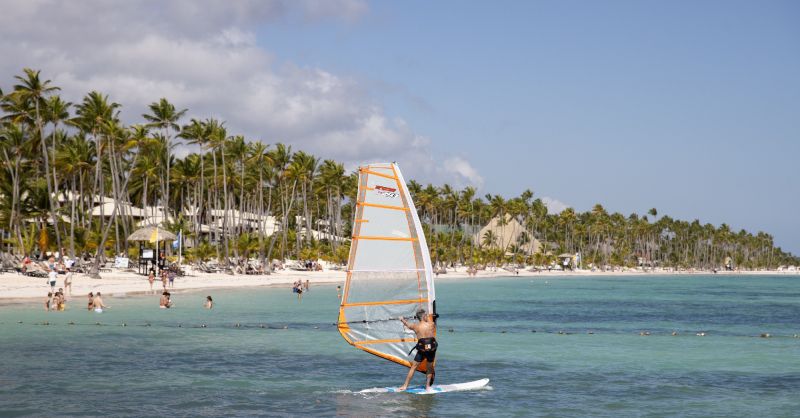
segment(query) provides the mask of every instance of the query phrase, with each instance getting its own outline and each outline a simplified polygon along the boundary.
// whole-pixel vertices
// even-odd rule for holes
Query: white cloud
[[[313,22],[324,20],[354,21],[366,14],[367,6],[362,0],[290,1],[159,1],[127,2],[34,0],[0,2],[0,57],[0,87],[10,88],[13,75],[20,74],[23,67],[41,69],[43,76],[62,88],[62,94],[68,101],[79,102],[90,90],[98,90],[123,105],[122,116],[127,123],[139,123],[149,104],[164,96],[179,108],[189,108],[188,117],[224,119],[231,134],[240,134],[269,143],[283,142],[323,158],[333,158],[353,167],[360,162],[393,160],[402,164],[408,177],[427,181],[480,185],[483,179],[466,160],[455,156],[440,163],[432,156],[429,139],[417,133],[402,118],[388,116],[359,81],[321,69],[282,62],[257,44],[256,28],[282,20]]]
[[[543,203],[544,203],[548,210],[548,214],[559,214],[570,206],[556,199],[549,197],[542,197],[541,199]]]

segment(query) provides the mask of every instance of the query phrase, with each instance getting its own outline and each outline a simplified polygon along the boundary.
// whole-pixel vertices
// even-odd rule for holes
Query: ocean
[[[437,307],[440,313],[437,383],[459,383],[489,377],[491,389],[430,395],[356,393],[365,388],[401,385],[407,369],[350,347],[340,336],[334,324],[339,306],[334,285],[314,286],[299,302],[287,287],[174,292],[174,309],[158,309],[158,296],[106,297],[107,313],[86,312],[86,297],[75,295],[65,312],[45,312],[40,301],[0,305],[0,416],[538,416],[689,416],[800,417],[800,279],[796,276],[717,276],[557,277],[440,280],[437,284]],[[207,293],[213,296],[217,306],[209,312],[201,307]],[[422,374],[413,381],[422,384]]]

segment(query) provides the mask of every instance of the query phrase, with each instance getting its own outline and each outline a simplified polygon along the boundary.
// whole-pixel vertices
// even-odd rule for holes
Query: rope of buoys
[[[32,322],[16,321],[15,324],[21,325],[50,326],[54,327],[59,325],[78,326],[98,326],[143,327],[176,328],[216,328],[255,329],[286,330],[290,329],[290,325],[271,325],[263,323],[248,324],[237,322],[229,325],[211,326],[205,323],[195,325],[180,323],[175,325],[161,324],[154,325],[148,322],[140,324],[130,324],[126,322],[115,324],[98,322],[88,323],[82,323],[71,321],[60,323],[48,321]],[[777,335],[768,332],[764,332],[757,335],[745,335],[727,334],[726,336],[755,338],[772,339],[790,338],[795,339],[800,339],[800,333]],[[673,331],[662,334],[643,330],[636,333],[640,336],[648,336],[669,335],[673,336],[690,335],[705,337],[710,335],[710,331],[700,331],[685,333]],[[478,330],[461,330],[460,332],[513,334],[521,332],[528,332],[528,330],[515,331],[506,329],[492,330],[476,329]],[[317,330],[331,328],[337,324],[326,324],[322,325],[316,324],[292,324],[293,329],[313,329]],[[530,329],[529,333],[538,333],[562,335],[575,335],[578,331],[562,330],[542,330]],[[451,327],[445,330],[449,333],[457,333],[456,329]],[[597,330],[587,330],[586,335],[595,335]],[[627,334],[627,332],[611,332],[607,334],[622,335]],[[13,323],[0,322],[0,325],[9,325]]]

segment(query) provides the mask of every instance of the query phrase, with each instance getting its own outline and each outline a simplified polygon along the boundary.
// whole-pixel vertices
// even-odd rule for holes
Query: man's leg
[[[397,390],[402,391],[406,390],[419,363],[417,361],[413,361],[410,367],[408,374],[404,383],[399,389]]]
[[[434,381],[435,377],[435,368],[433,364],[433,362],[428,362],[428,364],[426,372],[426,390],[429,390]]]

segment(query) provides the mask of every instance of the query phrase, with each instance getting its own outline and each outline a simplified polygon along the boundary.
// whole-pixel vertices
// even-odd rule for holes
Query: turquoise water
[[[437,305],[440,312],[437,381],[443,383],[467,382],[488,376],[492,390],[422,396],[405,394],[356,394],[360,389],[401,384],[406,370],[348,346],[335,329],[337,298],[334,286],[314,286],[300,304],[286,287],[212,291],[217,307],[210,312],[201,308],[206,292],[174,293],[175,309],[159,310],[157,295],[105,299],[112,308],[101,315],[85,311],[85,297],[75,297],[65,313],[43,312],[40,302],[0,306],[0,415],[123,416],[293,416],[298,415],[335,416],[799,416],[800,410],[800,339],[800,285],[799,277],[651,276],[645,277],[463,279],[437,283]]]

